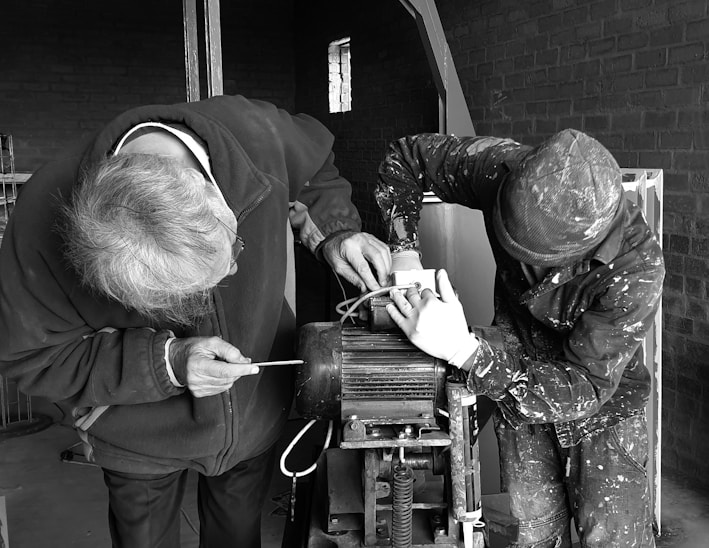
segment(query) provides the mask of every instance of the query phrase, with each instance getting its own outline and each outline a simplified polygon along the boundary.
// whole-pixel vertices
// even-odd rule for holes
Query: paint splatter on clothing
[[[532,423],[553,423],[562,447],[573,446],[589,434],[642,411],[649,395],[650,376],[642,361],[640,345],[650,327],[659,303],[664,275],[663,253],[638,208],[627,200],[623,203],[606,238],[590,253],[572,265],[548,268],[536,279],[500,247],[491,223],[499,187],[531,148],[507,139],[484,137],[460,138],[437,134],[421,134],[393,141],[380,168],[376,197],[388,230],[391,250],[418,249],[418,221],[424,192],[434,192],[441,200],[481,210],[497,268],[495,287],[495,323],[504,334],[504,349],[497,349],[483,340],[477,353],[470,359],[468,385],[476,394],[483,394],[497,401],[504,418],[514,427]]]
[[[531,149],[512,141],[484,137],[462,138],[426,133],[394,141],[379,171],[380,183],[376,194],[388,231],[392,251],[418,248],[417,227],[423,191],[432,191],[443,200],[481,210],[497,268],[495,287],[495,323],[503,342],[494,345],[483,338],[478,350],[465,365],[469,389],[497,401],[495,420],[504,490],[509,492],[511,514],[519,520],[519,535],[511,546],[530,548],[571,548],[570,517],[574,517],[583,547],[654,547],[646,471],[647,439],[644,411],[650,388],[650,376],[642,361],[640,345],[650,327],[659,304],[664,272],[661,250],[637,207],[624,201],[603,241],[583,258],[568,266],[540,268],[515,261],[501,246],[492,224],[498,189]]]
[[[518,535],[511,547],[518,548],[572,548],[570,517],[574,519],[579,537],[583,539],[581,546],[589,548],[653,548],[654,544],[649,488],[645,471],[647,459],[647,427],[644,414],[635,415],[585,438],[576,445],[567,448],[561,446],[552,425],[536,424],[513,430],[498,412],[494,415],[496,432],[500,448],[503,490],[509,494],[511,512],[518,520]]]

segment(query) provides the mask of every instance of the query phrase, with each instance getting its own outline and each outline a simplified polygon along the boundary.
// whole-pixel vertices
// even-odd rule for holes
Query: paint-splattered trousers
[[[524,425],[515,431],[496,410],[495,425],[499,446],[503,489],[509,492],[511,514],[519,520],[518,538],[509,545],[514,548],[571,548],[570,521],[573,517],[582,548],[606,548],[621,547],[646,548],[655,546],[653,533],[649,486],[646,470],[648,447],[645,415],[636,415],[584,438],[576,445],[567,448],[560,445],[552,424]]]

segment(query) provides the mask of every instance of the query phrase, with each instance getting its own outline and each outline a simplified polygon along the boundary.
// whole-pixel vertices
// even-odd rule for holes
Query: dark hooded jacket
[[[223,96],[193,103],[146,106],[130,110],[111,121],[90,143],[39,169],[23,187],[7,228],[0,255],[0,374],[16,379],[25,394],[43,396],[72,411],[80,436],[88,444],[90,460],[110,469],[141,473],[160,473],[189,468],[210,475],[220,474],[242,460],[259,455],[275,442],[289,413],[293,381],[287,368],[265,368],[260,374],[239,379],[229,391],[206,398],[194,398],[188,390],[172,385],[167,373],[163,348],[171,330],[178,336],[221,336],[255,361],[292,357],[293,313],[284,303],[289,208],[299,201],[300,220],[305,229],[304,243],[314,251],[327,237],[342,230],[360,230],[359,215],[350,201],[351,187],[332,164],[332,135],[317,120],[305,115],[293,116],[265,102]],[[69,196],[84,168],[110,155],[121,137],[136,124],[149,121],[178,126],[200,139],[209,154],[212,171],[224,198],[237,217],[239,233],[247,243],[236,274],[221,281],[214,293],[214,312],[196,326],[152,325],[135,312],[82,286],[62,255],[62,239],[56,228],[58,202]]]

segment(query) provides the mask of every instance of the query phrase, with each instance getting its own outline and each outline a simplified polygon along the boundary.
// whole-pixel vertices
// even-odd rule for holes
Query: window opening
[[[329,43],[328,52],[329,80],[329,109],[330,113],[341,112],[346,112],[351,110],[351,76],[350,63],[351,59],[350,54],[350,38],[346,37]]]

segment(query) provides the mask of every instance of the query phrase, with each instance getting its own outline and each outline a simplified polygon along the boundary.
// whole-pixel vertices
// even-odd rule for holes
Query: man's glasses
[[[219,218],[215,216],[218,222],[234,235],[235,239],[232,245],[232,252],[230,264],[231,269],[236,263],[238,256],[242,253],[245,248],[245,241],[232,229]]]

